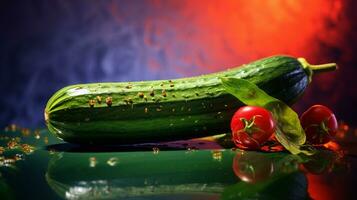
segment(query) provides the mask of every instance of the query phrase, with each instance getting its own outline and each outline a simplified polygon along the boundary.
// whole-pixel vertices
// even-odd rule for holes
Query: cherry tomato
[[[267,141],[271,137],[275,130],[275,122],[270,112],[262,107],[252,106],[244,106],[237,110],[232,119],[231,122],[232,138],[234,142],[239,148],[248,149],[259,149],[263,143]]]
[[[335,116],[332,111],[328,108],[322,105],[314,105],[302,114],[300,121],[303,128],[306,134],[307,141],[311,144],[323,144],[329,142],[333,136],[335,136],[338,128],[338,124]]]

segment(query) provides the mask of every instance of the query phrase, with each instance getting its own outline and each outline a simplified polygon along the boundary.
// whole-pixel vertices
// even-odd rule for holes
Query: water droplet
[[[143,92],[139,92],[138,95],[140,98],[144,98],[144,93]]]
[[[22,144],[21,147],[23,152],[27,154],[32,153],[34,151],[34,147],[33,147],[30,145],[26,144]]]
[[[49,141],[47,136],[45,136],[44,139],[44,143],[47,144],[48,144]]]
[[[10,158],[6,158],[8,159],[4,159],[3,163],[5,163],[2,165],[9,167],[9,166],[13,166],[13,165],[16,161],[17,160]]]
[[[89,160],[89,167],[95,167],[97,164],[97,159],[94,157],[90,157]]]
[[[213,160],[220,161],[222,160],[222,152],[218,150],[214,150],[213,152],[212,150],[212,156]]]
[[[197,150],[195,147],[188,147],[187,150],[189,152],[193,152]]]
[[[111,158],[107,160],[107,164],[110,166],[112,166],[112,167],[117,165],[118,163],[118,158],[114,157],[111,157]]]
[[[96,102],[96,100],[92,99],[90,99],[88,103],[91,108],[94,107],[94,106]]]
[[[132,87],[132,85],[130,84],[125,87],[127,89],[131,89]]]
[[[30,130],[27,128],[22,128],[21,130],[21,134],[24,136],[29,136],[30,134]]]
[[[106,98],[106,103],[109,108],[112,104],[112,96],[111,98],[110,96]]]
[[[128,98],[128,102],[131,104],[133,104],[133,100],[130,98]]]
[[[102,97],[100,96],[96,96],[97,101],[100,105],[102,102]]]
[[[154,154],[158,154],[160,150],[159,149],[158,147],[153,147],[152,149]]]
[[[24,156],[23,154],[15,154],[14,159],[15,161],[22,160],[23,160]]]
[[[162,91],[162,96],[165,97],[167,96],[166,91],[164,88]]]

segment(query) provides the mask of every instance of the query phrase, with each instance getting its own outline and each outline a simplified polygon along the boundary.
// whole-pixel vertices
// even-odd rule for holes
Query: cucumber
[[[245,198],[231,198],[240,195],[253,195],[259,192],[263,195],[261,199],[276,199],[267,192],[274,188],[274,194],[281,193],[282,184],[275,184],[276,181],[281,183],[282,177],[289,176],[296,173],[300,173],[298,166],[306,160],[295,155],[283,153],[269,153],[237,150],[198,150],[192,151],[170,150],[160,150],[157,154],[152,151],[118,152],[103,152],[99,153],[87,152],[56,152],[51,156],[46,173],[46,180],[49,186],[62,198],[72,197],[76,199],[226,199],[224,197],[231,199],[247,199]],[[294,188],[296,182],[287,181],[284,185]],[[303,181],[303,186],[307,186]]]
[[[107,144],[154,142],[202,137],[230,131],[229,123],[234,112],[243,104],[230,94],[225,92],[219,77],[233,77],[246,79],[256,84],[270,95],[289,104],[294,103],[301,95],[310,82],[313,72],[317,72],[336,69],[336,64],[332,63],[321,65],[309,65],[303,57],[298,59],[287,56],[274,56],[266,58],[238,67],[215,73],[193,77],[170,80],[163,80],[132,82],[102,83],[96,83],[72,85],[64,88],[55,93],[48,102],[45,109],[45,120],[50,131],[66,141],[74,143],[103,143]]]
[[[69,194],[77,199],[147,199],[149,196],[152,199],[166,199],[162,197],[173,197],[168,199],[177,199],[176,196],[180,195],[184,195],[188,197],[196,195],[205,196],[214,196],[216,200],[223,191],[225,186],[232,185],[239,180],[234,174],[232,167],[232,161],[234,157],[238,152],[227,150],[228,151],[220,150],[215,151],[205,150],[198,151],[161,151],[156,154],[152,151],[97,153],[89,153],[83,152],[79,153],[67,152],[55,153],[49,163],[46,173],[46,179],[48,184],[59,196],[64,197]],[[83,190],[88,192],[77,193],[73,188],[83,188]],[[214,159],[215,154],[221,155],[220,160]]]

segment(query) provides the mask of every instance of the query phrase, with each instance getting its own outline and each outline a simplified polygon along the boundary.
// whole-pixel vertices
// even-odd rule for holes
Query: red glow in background
[[[266,0],[227,0],[221,1],[215,0],[105,1],[46,1],[26,2],[11,0],[0,3],[0,90],[2,94],[0,101],[0,128],[12,123],[27,127],[44,127],[43,108],[47,101],[54,92],[68,84],[109,81],[128,81],[175,78],[219,71],[253,61],[260,58],[277,54],[286,54],[298,57],[304,57],[312,64],[335,62],[340,66],[338,71],[315,76],[312,82],[302,98],[295,106],[296,110],[301,113],[313,104],[323,104],[329,107],[335,112],[338,119],[346,121],[349,125],[356,126],[356,109],[357,95],[356,82],[357,22],[356,1],[348,0]],[[333,183],[328,186],[316,177],[308,175],[309,193],[316,199],[337,199],[336,193],[329,195],[328,188],[335,187]]]
[[[296,108],[300,113],[311,105],[317,103],[324,104],[333,108],[338,112],[340,108],[339,103],[347,97],[355,97],[356,89],[347,80],[349,75],[344,74],[346,68],[352,67],[349,62],[354,59],[350,41],[348,38],[351,30],[351,23],[346,15],[347,6],[349,2],[340,0],[336,1],[326,1],[322,0],[310,1],[288,1],[284,0],[264,1],[232,1],[221,3],[217,1],[170,1],[166,2],[160,1],[151,1],[159,9],[166,9],[170,10],[171,15],[149,16],[145,21],[145,44],[153,48],[163,49],[168,61],[168,65],[184,76],[222,70],[228,67],[237,66],[260,58],[277,54],[286,54],[298,57],[304,57],[313,64],[329,62],[337,62],[340,67],[339,71],[314,77],[313,82]],[[160,66],[155,58],[149,58],[148,66],[154,71],[161,71],[164,66]],[[159,39],[169,37],[173,42]],[[185,52],[181,54],[173,53],[178,51]],[[191,65],[198,66],[192,70]],[[172,34],[173,38],[164,34]],[[179,58],[179,63],[175,62]],[[188,68],[184,66],[188,63]]]
[[[0,125],[4,127],[12,122],[23,126],[38,127],[44,125],[42,115],[44,105],[53,93],[64,86],[77,83],[149,80],[156,79],[168,79],[214,72],[241,65],[263,57],[279,54],[285,54],[305,58],[312,64],[335,62],[339,64],[339,70],[314,77],[312,82],[302,98],[294,107],[300,114],[311,105],[319,103],[332,108],[338,119],[346,121],[349,125],[356,125],[356,117],[353,111],[357,100],[355,79],[357,60],[353,55],[357,50],[356,13],[357,3],[351,0],[316,0],[312,1],[304,0],[299,1],[283,0],[259,1],[227,0],[223,1],[207,0],[184,1],[180,0],[112,1],[89,3],[85,1],[40,1],[36,3],[15,1],[5,1],[1,7],[0,28],[2,26],[0,52],[1,69],[0,78],[0,88],[6,98],[0,98]]]
[[[207,1],[150,1],[157,14],[147,16],[144,21],[144,43],[146,47],[147,55],[153,55],[146,57],[148,66],[151,71],[158,74],[165,72],[165,68],[172,68],[180,77],[212,72],[243,64],[260,58],[278,54],[285,54],[300,57],[305,57],[310,63],[315,64],[330,62],[337,62],[339,66],[339,71],[313,77],[313,82],[307,90],[303,98],[295,107],[300,113],[312,105],[317,103],[326,105],[332,108],[343,120],[345,115],[351,124],[355,122],[348,118],[355,118],[350,114],[347,102],[355,101],[357,92],[353,82],[354,66],[356,62],[353,56],[355,39],[350,37],[354,35],[353,28],[355,23],[350,15],[355,15],[353,9],[354,2],[340,0],[332,1],[318,0],[288,1],[284,0],[264,1],[255,0],[251,1],[228,0],[223,2],[209,0]],[[120,20],[122,13],[116,13],[115,5],[110,5],[111,13]],[[161,56],[154,56],[163,53],[166,60],[163,64]],[[160,78],[166,78],[163,74]]]

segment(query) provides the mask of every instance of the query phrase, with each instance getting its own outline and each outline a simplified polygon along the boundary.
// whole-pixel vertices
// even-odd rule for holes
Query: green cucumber
[[[303,57],[298,59],[288,56],[273,56],[221,72],[181,79],[132,82],[102,83],[79,84],[66,87],[60,90],[51,97],[45,109],[45,119],[50,131],[66,141],[74,143],[132,143],[165,141],[207,136],[230,131],[229,123],[234,112],[243,104],[230,94],[225,91],[220,81],[220,77],[233,77],[246,79],[256,84],[270,95],[290,104],[296,101],[310,83],[313,72],[317,72],[336,69],[336,64],[332,63],[321,65],[309,65]]]
[[[251,194],[262,193],[261,199],[275,199],[266,192],[272,189],[276,192],[281,188],[282,184],[272,184],[284,177],[300,172],[298,166],[307,161],[298,156],[284,153],[268,153],[251,151],[231,150],[196,150],[192,151],[184,150],[160,150],[159,152],[151,151],[119,152],[102,152],[98,153],[73,151],[67,152],[56,152],[51,156],[46,173],[46,180],[49,186],[62,198],[89,199],[222,199],[222,195],[226,197]],[[286,182],[290,188],[297,185],[292,183]],[[229,199],[243,199],[230,197]]]
[[[234,157],[239,151],[224,150],[208,151],[210,150],[184,151],[161,151],[157,153],[150,151],[102,153],[87,153],[83,152],[79,153],[67,152],[55,153],[49,163],[46,174],[46,179],[48,184],[59,196],[64,197],[68,194],[72,194],[79,199],[124,199],[128,198],[145,199],[150,196],[154,199],[162,199],[163,196],[176,195],[212,195],[217,197],[224,190],[225,186],[231,185],[235,183],[239,180],[234,174],[232,167],[232,161]],[[89,192],[77,193],[72,188],[80,187]],[[109,188],[111,192],[104,192]],[[218,154],[220,158],[215,158]]]

